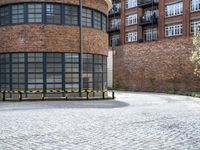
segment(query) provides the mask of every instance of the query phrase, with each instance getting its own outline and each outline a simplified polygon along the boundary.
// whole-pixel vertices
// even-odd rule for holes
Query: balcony
[[[158,5],[159,4],[159,0],[139,0],[138,5],[139,7],[144,9],[149,7]]]
[[[120,8],[119,8],[115,10],[111,9],[109,12],[109,17],[119,16],[120,14]]]
[[[120,39],[115,39],[110,42],[110,47],[115,47],[120,46]]]
[[[158,16],[154,15],[148,16],[144,15],[143,17],[140,17],[139,22],[140,27],[141,26],[154,25],[158,23]]]
[[[113,8],[109,11],[109,17],[119,16],[120,14],[120,5],[118,4],[113,4]]]
[[[113,25],[115,26],[110,26],[108,29],[108,33],[119,32],[120,32],[120,25]]]

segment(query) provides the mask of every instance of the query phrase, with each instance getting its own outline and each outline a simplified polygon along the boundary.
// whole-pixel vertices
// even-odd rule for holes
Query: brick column
[[[159,0],[159,12],[158,27],[158,39],[163,39],[165,36],[165,1],[163,0]]]
[[[143,39],[143,30],[142,26],[137,25],[138,36],[138,40],[141,39]],[[144,14],[143,13],[143,9],[142,9],[138,7],[137,6],[138,20],[138,24],[141,16],[142,17]]]
[[[183,35],[189,37],[190,35],[190,0],[184,0],[183,3]]]
[[[120,15],[121,21],[120,34],[121,44],[124,45],[125,43],[125,0],[121,0],[121,11]]]

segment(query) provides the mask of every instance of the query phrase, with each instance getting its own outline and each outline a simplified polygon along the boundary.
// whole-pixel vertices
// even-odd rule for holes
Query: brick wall
[[[196,77],[193,73],[194,68],[190,60],[191,53],[194,48],[191,38],[181,37],[175,38],[167,38],[159,41],[146,43],[137,43],[125,45],[117,48],[115,52],[114,59],[114,81],[119,84],[124,88],[131,90],[142,91],[164,91],[173,89],[183,91],[195,91],[200,90],[200,79]]]
[[[72,26],[52,25],[17,25],[15,26],[8,26],[0,28],[0,52],[31,52],[38,52],[36,51],[49,52],[53,51],[62,52],[80,52],[79,33],[79,27]],[[84,53],[93,53],[107,55],[108,45],[108,34],[102,31],[89,28],[83,28]]]

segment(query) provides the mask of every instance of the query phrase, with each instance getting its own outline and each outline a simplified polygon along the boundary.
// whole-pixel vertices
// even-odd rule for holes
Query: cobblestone
[[[90,101],[80,102],[76,101],[72,102],[66,101],[22,102],[0,102],[0,150],[58,150],[65,149],[74,150],[95,150],[97,149],[104,150],[112,149],[127,150],[200,150],[200,100],[195,98],[161,94],[138,93],[118,92],[116,94],[116,100],[102,101]]]

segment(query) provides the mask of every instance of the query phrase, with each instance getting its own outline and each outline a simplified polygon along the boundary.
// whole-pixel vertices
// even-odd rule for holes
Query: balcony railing
[[[139,21],[139,25],[142,26],[153,24],[151,25],[156,24],[158,23],[158,16],[155,15],[149,16],[144,15],[143,17],[140,17]]]
[[[115,10],[111,9],[109,12],[109,17],[116,16],[120,15],[120,8],[118,8]]]
[[[109,11],[109,15],[110,17],[120,15],[120,11],[121,9],[119,4],[113,4],[113,8]]]
[[[120,25],[113,25],[115,26],[111,26],[108,28],[108,32],[119,32],[120,30]]]
[[[113,47],[120,46],[120,39],[114,39],[116,40],[112,40],[110,43],[110,47]]]
[[[139,0],[138,5],[138,6],[142,8],[146,8],[152,6],[153,5],[154,6],[159,4],[159,0]]]

